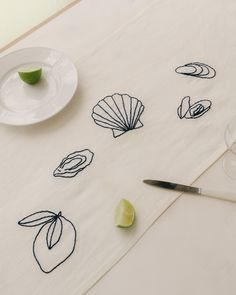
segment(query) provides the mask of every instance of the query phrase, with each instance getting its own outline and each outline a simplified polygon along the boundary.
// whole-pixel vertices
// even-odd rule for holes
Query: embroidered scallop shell
[[[134,97],[132,97],[127,94],[114,94],[104,98],[98,102],[93,109],[92,113],[92,117],[97,125],[102,127],[111,129],[115,138],[123,134],[128,131],[139,128],[143,126],[142,121],[141,123],[140,118],[144,110],[144,106],[141,101]]]
[[[85,150],[73,152],[63,159],[58,167],[54,170],[53,174],[55,177],[59,177],[70,178],[75,176],[89,165],[90,165],[93,159],[94,153],[89,150],[90,149],[85,149]]]

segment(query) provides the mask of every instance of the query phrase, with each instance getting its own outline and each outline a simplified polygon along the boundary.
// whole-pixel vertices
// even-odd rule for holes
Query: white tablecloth
[[[217,139],[219,139],[222,143],[222,138],[221,138],[223,131],[224,127],[225,126],[220,126],[221,134],[220,133],[212,140]],[[220,154],[223,149],[224,151],[224,146],[222,145],[220,149],[221,150],[218,150],[216,154],[213,155],[213,158],[215,158]],[[218,89],[216,85],[216,90],[214,89],[219,97],[220,97],[219,99],[220,101],[221,95],[219,95],[220,88],[222,88],[222,85],[219,85],[220,83],[218,85],[219,88]],[[220,125],[221,125],[220,120],[215,120],[216,124],[215,127],[219,128],[217,127]],[[184,86],[188,88],[187,89],[192,89],[193,85],[191,83],[194,83],[192,81],[188,87],[186,85]],[[233,114],[233,110],[232,109],[232,113],[227,107],[227,115]],[[83,59],[85,60],[81,63],[81,70],[83,65],[87,62],[84,61],[87,59]],[[203,88],[205,94],[207,90],[210,91],[210,89]],[[178,83],[183,83],[181,82],[181,78],[178,78]],[[219,64],[221,65],[221,70],[223,67],[223,66],[220,62]],[[179,179],[183,179],[181,175]],[[196,95],[198,93],[197,89],[196,91]],[[207,114],[210,116],[211,113]],[[222,100],[222,105],[223,103],[223,98]],[[107,59],[107,55],[105,58]],[[94,61],[90,61],[88,62],[92,62]],[[215,84],[214,82],[214,86],[215,88]],[[141,88],[141,84],[139,87]],[[8,131],[6,128],[6,132]],[[215,144],[213,141],[213,145]],[[217,75],[219,72],[218,70]],[[24,41],[27,42],[27,41],[28,40]],[[81,81],[83,81],[82,78]],[[86,81],[86,80],[87,79],[83,80]],[[183,85],[185,85],[184,84],[180,84]],[[8,204],[10,202],[9,200]],[[229,82],[224,82],[227,83]],[[139,90],[141,91],[140,88]],[[45,129],[46,131],[46,126]],[[212,151],[212,146],[211,149]],[[213,111],[212,109],[211,111]],[[190,124],[192,124],[191,122]],[[218,123],[219,125],[217,125]],[[167,292],[166,294],[168,294]],[[230,22],[229,23],[230,25]],[[86,54],[85,55],[86,57]],[[109,58],[109,55],[108,56]],[[222,80],[221,81],[222,83]]]

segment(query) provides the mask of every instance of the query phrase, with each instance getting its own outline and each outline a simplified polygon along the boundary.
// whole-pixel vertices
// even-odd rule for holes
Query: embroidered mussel
[[[215,69],[208,65],[203,63],[197,62],[192,62],[194,63],[189,63],[182,66],[177,67],[175,70],[176,73],[184,75],[196,77],[206,79],[210,79],[215,77],[216,76],[216,72]]]
[[[210,110],[212,104],[210,100],[200,100],[191,105],[189,96],[187,96],[183,98],[180,105],[177,110],[177,113],[180,119],[184,119],[182,118],[189,119],[195,119],[200,117]]]

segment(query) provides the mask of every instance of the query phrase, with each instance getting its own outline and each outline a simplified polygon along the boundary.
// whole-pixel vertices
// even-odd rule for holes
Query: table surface
[[[0,10],[1,28],[1,32],[0,47],[8,47],[8,44],[19,38],[25,34],[33,28],[44,22],[46,22],[54,16],[62,12],[68,7],[72,5],[75,0],[67,0],[53,1],[49,4],[47,0],[42,0],[37,2],[29,0],[18,1],[16,0],[12,0],[10,1],[1,1]]]
[[[124,258],[107,273],[88,293],[89,295],[110,294],[139,294],[185,295],[193,294],[210,295],[235,294],[236,258],[234,254],[236,247],[236,204],[207,198],[184,194],[165,212],[156,221],[149,230]],[[128,1],[120,6],[120,1],[116,0],[93,2],[95,1],[84,0],[57,17],[16,44],[3,53],[30,46],[42,46],[60,49],[75,61],[79,58],[82,58],[86,51],[91,50],[121,26],[133,14],[145,8],[145,0]],[[196,180],[195,185],[203,187],[232,191],[236,191],[236,182],[229,179],[225,174],[222,168],[223,155]],[[84,27],[92,22],[97,31],[94,35],[88,29],[86,36],[82,34]],[[100,22],[101,17],[109,20],[111,15],[115,16],[112,24],[108,26]],[[74,37],[75,31],[78,38]]]

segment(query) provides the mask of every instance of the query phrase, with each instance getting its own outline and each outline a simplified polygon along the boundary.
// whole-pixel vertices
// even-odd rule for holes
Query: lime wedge
[[[42,68],[36,68],[32,69],[23,69],[19,71],[18,70],[19,77],[20,75],[21,80],[28,84],[32,84],[31,85],[35,84],[40,80],[42,73]]]
[[[135,210],[131,203],[127,200],[126,199],[122,199],[119,203],[116,208],[115,215],[115,225],[118,227],[126,228],[129,227],[133,224],[135,216]]]

